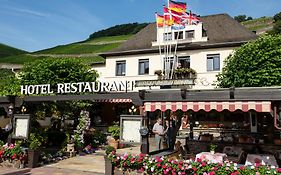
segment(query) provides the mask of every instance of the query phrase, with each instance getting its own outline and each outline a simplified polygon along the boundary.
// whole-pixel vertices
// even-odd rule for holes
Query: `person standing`
[[[174,149],[173,136],[173,128],[172,121],[166,120],[166,130],[164,132],[167,136],[167,138],[169,149],[173,150]]]
[[[156,148],[159,150],[161,149],[162,139],[162,137],[164,133],[164,129],[162,125],[162,121],[161,118],[158,118],[156,123],[154,125],[152,130],[155,135],[156,144]]]

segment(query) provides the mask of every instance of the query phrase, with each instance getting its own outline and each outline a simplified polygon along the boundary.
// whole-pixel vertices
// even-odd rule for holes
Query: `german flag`
[[[163,27],[164,23],[164,17],[162,15],[156,14],[156,23],[158,27]]]
[[[169,7],[168,7],[169,9],[174,11],[177,12],[181,12],[181,13],[185,12],[187,7],[186,3],[182,2],[178,2],[171,0],[169,2]]]

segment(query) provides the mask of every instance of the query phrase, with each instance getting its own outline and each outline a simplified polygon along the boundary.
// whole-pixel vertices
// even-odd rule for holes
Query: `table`
[[[278,167],[278,165],[274,156],[269,154],[248,154],[247,157],[245,165],[255,165],[255,163],[259,163],[263,165],[263,164],[273,166]]]
[[[218,153],[212,154],[209,152],[202,152],[196,155],[196,160],[199,159],[213,163],[224,163],[222,162],[226,159],[227,155],[223,153]]]

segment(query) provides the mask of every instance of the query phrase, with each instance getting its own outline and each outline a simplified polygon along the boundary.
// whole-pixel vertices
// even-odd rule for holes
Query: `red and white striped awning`
[[[241,110],[244,112],[246,112],[250,110],[254,110],[258,112],[271,112],[271,102],[269,101],[237,101],[233,102],[146,102],[144,103],[145,111],[149,111],[154,112],[152,111],[159,110],[163,111],[170,110],[172,111],[181,110],[183,111],[192,110],[196,112],[200,110],[204,110],[204,111],[208,112],[212,110],[216,110],[216,111],[220,112],[224,110],[228,110],[232,112],[236,110]]]
[[[99,100],[95,100],[95,102],[106,103],[130,103],[133,101],[130,99],[97,99]]]

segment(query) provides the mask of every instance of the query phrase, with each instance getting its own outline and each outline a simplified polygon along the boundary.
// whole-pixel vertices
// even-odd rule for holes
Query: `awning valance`
[[[97,99],[99,100],[95,100],[95,102],[108,103],[130,103],[133,101],[130,99]]]
[[[232,112],[236,110],[241,110],[244,112],[246,112],[250,110],[254,110],[258,112],[271,112],[271,102],[269,101],[237,101],[233,102],[146,102],[144,103],[145,111],[149,111],[154,112],[152,111],[159,110],[163,111],[170,110],[172,111],[181,110],[183,111],[192,110],[196,112],[200,110],[203,110],[208,112],[212,110],[216,110],[216,111],[220,112],[224,110],[228,110]]]

